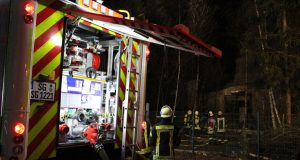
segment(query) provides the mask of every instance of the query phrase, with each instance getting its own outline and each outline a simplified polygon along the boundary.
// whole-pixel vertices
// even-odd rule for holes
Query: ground
[[[199,160],[197,159],[202,160],[231,160],[236,158],[225,157],[221,155],[216,154],[212,154],[208,152],[195,152],[194,154],[190,151],[179,150],[175,150],[176,159],[175,157],[175,159],[181,160],[185,159],[183,160]],[[237,157],[236,159],[238,159]]]
[[[211,136],[207,135],[204,131],[196,132],[193,140],[189,133],[185,132],[182,136],[181,145],[175,149],[175,159],[182,160],[245,160],[258,159],[258,152],[261,160],[297,160],[298,149],[300,134],[300,130],[292,129],[287,129],[284,131],[279,131],[275,133],[274,131],[261,131],[258,139],[257,131],[253,130],[228,130],[225,136]],[[192,149],[193,143],[194,141],[194,154]]]

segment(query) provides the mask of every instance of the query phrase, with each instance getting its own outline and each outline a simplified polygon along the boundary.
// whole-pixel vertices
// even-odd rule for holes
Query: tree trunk
[[[260,43],[262,52],[262,54],[265,54],[265,50],[266,44],[267,34],[266,29],[264,32],[263,29],[263,23],[259,23],[258,26],[258,30],[260,39]],[[268,89],[268,94],[269,100],[270,110],[272,121],[272,123],[273,129],[277,129],[276,121],[274,113],[274,107],[272,99],[272,90],[270,89]],[[253,0],[256,14],[257,19],[260,19],[261,15],[260,16],[260,11],[258,7],[257,2],[256,0]],[[266,64],[265,68],[267,72],[268,70],[268,66]]]
[[[270,110],[271,114],[272,122],[273,129],[277,129],[276,121],[274,113],[274,111],[273,106],[274,108],[272,101],[272,95],[271,97],[272,92],[270,88],[268,91],[270,106]]]
[[[260,24],[258,24],[258,29],[261,42],[261,47],[263,54],[265,51],[265,46],[264,41],[265,43],[262,29],[262,25]],[[257,4],[256,0],[254,0],[254,4],[257,18],[259,19],[260,18],[260,14]]]
[[[275,114],[280,127],[282,127],[282,125],[281,120],[279,116],[277,107],[276,102],[274,97],[274,93],[272,88],[270,89],[271,91],[271,100]]]
[[[288,67],[288,55],[286,55],[284,61],[285,59],[285,70],[286,78],[285,76],[286,93],[286,99],[287,115],[287,123],[289,127],[291,126],[292,122],[292,109],[291,95],[291,91],[289,83]],[[283,34],[286,34],[287,30],[287,20],[286,11],[284,8],[283,12],[282,23],[283,30]],[[287,51],[288,45],[287,41],[285,38],[284,49],[286,51]]]
[[[247,64],[248,66],[247,61],[247,52],[246,50],[245,65],[246,70],[245,73],[245,98],[244,96],[245,100],[244,104],[245,106],[244,117],[245,117],[243,125],[243,128],[246,128],[246,126],[248,115],[247,116],[248,110],[248,68]]]
[[[178,69],[177,80],[176,91],[174,103],[173,113],[175,114],[177,104],[178,94],[179,87],[180,81],[181,67],[181,53],[179,50],[178,57]],[[172,121],[173,123],[174,116],[172,117]]]
[[[287,112],[287,123],[290,128],[292,124],[292,115],[291,111],[292,113],[291,105],[292,107],[291,97],[291,93],[290,88],[287,88],[287,94],[286,92],[287,100],[286,98]]]

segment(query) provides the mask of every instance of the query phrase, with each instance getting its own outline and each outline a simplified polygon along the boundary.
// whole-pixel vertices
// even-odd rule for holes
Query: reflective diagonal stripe
[[[38,49],[47,42],[51,42],[52,44],[56,44],[56,42],[62,33],[63,30],[62,31],[63,26],[62,23],[63,19],[59,19],[61,20],[57,22],[57,23],[52,26],[39,37],[35,39],[34,50],[35,52]],[[61,33],[59,33],[60,31]]]
[[[29,157],[29,159],[40,159],[43,157],[40,157],[43,152],[50,143],[51,142],[56,138],[56,129],[55,127],[50,131],[49,136],[45,137],[40,143],[38,146]]]
[[[139,47],[139,41],[133,41],[133,51],[136,55]]]
[[[158,130],[157,134],[156,147],[157,145],[156,150],[156,155],[159,156],[159,147],[160,141],[161,135],[160,137],[160,133]]]
[[[40,121],[42,117],[44,117],[51,108],[53,108],[52,104],[53,106],[53,103],[51,102],[47,102],[42,105],[39,105],[39,107],[36,107],[34,111],[33,109],[31,110],[35,113],[30,117],[29,124],[30,124],[29,129],[30,131],[36,124],[36,123]],[[57,98],[59,94],[59,92],[57,89],[55,92],[55,98]],[[54,106],[54,107],[58,107],[56,106]]]
[[[121,50],[120,62],[120,66],[119,71],[120,69],[119,75],[120,79],[119,77],[118,101],[117,114],[117,122],[120,122],[117,124],[121,125],[121,122],[120,124],[123,115],[122,114],[122,103],[125,97],[125,92],[126,76],[126,72],[125,57],[126,53],[125,55],[124,49],[126,45],[126,39],[123,38],[122,40],[121,47],[122,52]],[[119,148],[121,147],[122,131],[122,126],[118,126],[116,129],[116,139],[115,148]]]
[[[42,103],[32,103],[31,109],[31,113],[34,113],[30,116],[29,125],[29,130],[30,130],[40,121],[43,116],[45,116],[50,109],[53,108],[53,104],[52,102],[46,102]],[[55,82],[56,84],[55,99],[58,99],[59,93],[58,88],[59,80],[61,79],[57,78]],[[57,103],[56,105],[55,107],[57,107]]]
[[[44,0],[43,0],[43,4],[39,3],[38,4],[37,13],[39,13],[45,9],[49,7],[46,6],[48,6],[52,3],[56,1],[57,0],[46,0],[48,1]]]
[[[56,155],[56,150],[53,150],[48,157],[55,157]]]
[[[122,90],[125,91],[125,86],[126,82],[125,84],[126,80],[126,68],[124,69],[123,67],[120,72],[120,81],[124,87],[123,86]]]
[[[45,67],[46,65],[50,64],[51,61],[52,65],[54,65],[53,67],[54,67],[58,66],[54,64],[58,64],[56,63],[55,62],[59,61],[60,61],[60,57],[56,57],[59,56],[60,56],[61,47],[57,47],[57,46],[55,47],[46,55],[39,61],[35,64],[32,71],[32,75],[36,76],[39,71],[40,73],[40,69]],[[55,68],[51,68],[52,70]],[[52,61],[56,61],[54,62]],[[48,71],[47,73],[49,73]]]
[[[38,78],[39,73],[40,74],[44,74],[49,75],[51,72],[52,71],[58,66],[60,65],[61,61],[61,55],[59,54],[50,62],[49,63],[49,64],[44,67],[41,71],[34,75],[34,79]]]
[[[160,130],[161,129],[165,130],[169,130],[174,129],[174,126],[172,125],[158,125],[154,128]]]
[[[133,129],[129,128],[128,130],[127,128],[126,137],[127,137],[126,142],[128,144],[132,144],[132,137]]]
[[[56,125],[57,119],[56,121],[57,117],[55,116],[53,116],[49,122],[45,125],[46,126],[40,129],[43,129],[39,133],[34,140],[31,141],[28,151],[28,154],[31,154],[34,150],[32,149],[35,149],[40,143],[44,138],[51,130],[51,129],[55,128],[54,126]]]
[[[31,112],[30,111],[29,115],[30,118],[36,113],[31,111],[36,111],[39,105],[40,106],[44,105],[44,102],[33,102],[33,104],[32,102],[30,106]]]
[[[117,33],[112,31],[99,26],[94,24],[90,24],[90,26],[94,28],[102,31],[109,34],[117,37],[119,38],[123,37],[121,35]]]
[[[50,39],[45,43],[36,51],[35,52],[33,56],[34,60],[33,59],[33,64],[35,64],[42,58],[52,49],[55,47],[55,43],[54,45],[50,40]],[[58,34],[60,34],[59,32]]]
[[[52,156],[51,155],[53,151],[55,152],[56,150],[53,150],[51,149],[56,147],[56,139],[53,139],[46,149],[47,150],[44,150],[40,157],[43,157],[41,158],[46,157],[44,158],[49,157],[54,157]]]
[[[57,1],[51,2],[50,0],[51,4],[49,4],[49,7],[45,8],[39,12],[38,13],[36,24],[37,25],[38,25],[46,19],[56,11],[55,8],[57,8],[62,5],[61,4],[60,2],[56,0]]]
[[[55,97],[53,102],[50,101],[44,102],[31,101],[29,125],[28,138],[28,149],[27,158],[28,160],[37,159],[45,159],[55,157],[56,155],[57,130],[58,126],[57,118],[58,116],[58,110],[59,84],[61,76],[61,49],[63,29],[63,22],[64,13],[50,8],[57,5],[56,0],[39,0],[38,3],[38,11],[36,27],[33,61],[32,76],[32,80],[37,80],[40,74],[48,75],[54,71],[55,73],[55,85],[56,83]]]
[[[40,132],[40,131],[48,124],[44,122],[49,122],[54,115],[57,114],[57,104],[58,106],[57,102],[56,102],[45,115],[45,116],[42,117],[29,132],[30,137],[28,137],[28,143],[29,145],[32,141],[32,140],[36,138],[36,137]]]
[[[100,26],[94,23],[88,19],[82,18],[79,21],[80,23],[93,28],[109,34],[119,38],[120,38],[124,37],[122,35],[118,33],[108,29]],[[70,18],[71,20],[75,19],[75,17],[71,15],[67,14],[66,13],[66,17]]]
[[[117,122],[121,122],[122,116],[122,102],[124,101],[125,97],[125,88],[127,72],[127,67],[126,69],[127,63],[126,51],[124,49],[126,46],[128,42],[127,43],[128,38],[124,38],[123,37],[121,46],[122,52],[120,59],[120,69],[119,78],[120,76],[119,83],[119,92],[118,99],[119,99],[117,115]],[[135,101],[135,95],[136,93],[134,91],[137,90],[136,87],[136,75],[132,73],[130,76],[130,88],[133,92],[129,93],[129,97],[128,108],[132,108]],[[121,146],[122,132],[122,128],[118,127],[117,126],[116,137],[116,143],[115,147],[118,148]],[[133,126],[133,119],[134,113],[132,110],[128,110],[127,122],[127,126]],[[126,141],[127,145],[132,143],[133,130],[131,129],[127,129],[126,134]],[[134,56],[137,53],[139,49],[140,41],[133,40],[132,52]],[[136,67],[136,60],[133,55],[133,57],[131,63],[131,67],[133,71]]]
[[[60,11],[56,11],[55,13],[50,16],[36,27],[36,37],[39,37],[40,36],[45,32],[52,26],[64,17],[64,13],[63,15]]]

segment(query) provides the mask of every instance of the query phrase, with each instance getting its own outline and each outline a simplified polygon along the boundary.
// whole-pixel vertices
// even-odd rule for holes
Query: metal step
[[[129,89],[130,92],[134,92],[138,93],[139,91],[131,89]]]
[[[130,73],[133,74],[139,75],[141,73],[134,71],[136,70],[131,70]]]
[[[138,128],[135,126],[128,126],[125,128]]]

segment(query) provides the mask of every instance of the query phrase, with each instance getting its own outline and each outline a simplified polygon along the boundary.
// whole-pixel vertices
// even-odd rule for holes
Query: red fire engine
[[[0,45],[1,49],[0,60],[0,84],[1,96],[0,101],[1,113],[1,122],[0,142],[1,150],[0,159],[43,159],[59,157],[59,150],[89,143],[96,145],[100,138],[102,143],[113,143],[115,148],[120,148],[122,157],[124,160],[126,148],[130,148],[133,156],[137,147],[142,139],[139,125],[143,120],[145,109],[145,100],[148,46],[152,43],[162,45],[198,55],[212,57],[221,57],[221,51],[214,47],[206,44],[188,33],[187,29],[181,26],[173,27],[162,26],[128,18],[124,18],[123,15],[102,5],[100,1],[84,0],[1,0],[0,5],[0,14],[2,21],[0,28]]]

